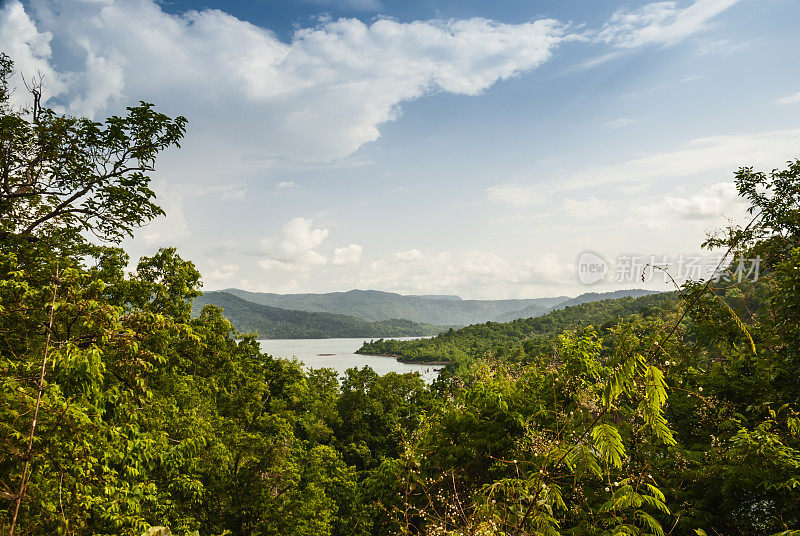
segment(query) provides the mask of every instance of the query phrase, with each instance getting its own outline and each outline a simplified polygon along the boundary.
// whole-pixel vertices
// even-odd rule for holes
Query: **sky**
[[[4,0],[0,5],[0,49],[10,55],[24,76],[43,75],[48,107],[100,120],[144,99],[163,112],[189,119],[183,147],[163,153],[151,178],[167,216],[148,224],[123,244],[135,259],[172,245],[202,271],[206,290],[235,287],[256,291],[286,293],[373,289],[412,294],[453,294],[476,299],[528,298],[637,287],[669,289],[661,276],[643,283],[622,273],[623,259],[666,259],[679,272],[683,258],[696,258],[707,232],[746,220],[746,205],[737,197],[732,175],[741,165],[771,170],[800,155],[800,3],[796,0],[686,0],[659,2],[592,0],[405,0],[162,1],[146,0]],[[586,251],[609,263],[608,277],[590,286],[578,276]],[[701,262],[715,264],[707,251]]]

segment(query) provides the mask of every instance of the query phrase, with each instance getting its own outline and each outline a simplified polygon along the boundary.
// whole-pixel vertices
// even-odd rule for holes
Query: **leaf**
[[[664,536],[664,532],[662,526],[657,520],[647,513],[641,510],[637,510],[635,513],[636,517],[645,525],[650,529],[651,533],[660,536]]]
[[[751,348],[754,355],[757,355],[756,347],[754,341],[747,328],[736,313],[730,306],[727,302],[723,301],[721,297],[714,293],[715,297],[728,308],[735,322],[739,328],[745,335],[748,339],[750,343]]]
[[[622,460],[625,455],[625,449],[620,435],[616,427],[609,424],[603,423],[594,427],[591,433],[595,446],[601,454],[602,458],[616,468],[622,468]]]
[[[154,526],[147,529],[141,536],[172,536],[172,532],[169,528],[160,526]]]

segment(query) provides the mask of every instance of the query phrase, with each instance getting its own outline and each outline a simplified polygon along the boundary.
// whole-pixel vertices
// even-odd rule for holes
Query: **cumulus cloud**
[[[338,248],[334,249],[333,256],[331,262],[332,264],[337,265],[357,264],[360,260],[363,249],[361,245],[355,244],[351,244],[346,247]]]
[[[690,219],[712,219],[724,216],[726,211],[733,211],[735,206],[744,209],[744,202],[739,198],[735,185],[731,182],[720,182],[704,188],[696,194],[682,197],[674,196],[666,196],[663,201],[663,206],[666,211],[681,218]],[[735,212],[743,212],[741,209]]]
[[[700,188],[695,193],[677,193],[665,196],[652,203],[646,203],[633,208],[633,212],[639,221],[652,228],[658,227],[679,220],[684,222],[689,221],[696,221],[707,226],[711,226],[724,223],[727,218],[735,218],[745,214],[747,203],[739,197],[734,182],[719,182]]]
[[[607,43],[624,48],[633,48],[648,45],[673,45],[693,35],[706,28],[710,20],[740,1],[741,0],[697,0],[686,7],[679,7],[678,2],[669,1],[649,3],[635,10],[623,9],[617,11],[604,26],[598,35],[599,39]]]
[[[542,204],[545,199],[542,186],[531,186],[516,184],[504,184],[489,187],[486,192],[489,200],[493,202],[507,204],[519,208],[529,207]]]
[[[423,256],[422,252],[417,249],[412,249],[400,252],[397,252],[394,256],[396,261],[403,263],[409,263],[416,262],[422,260],[424,256]]]
[[[265,239],[262,243],[262,248],[267,258],[259,262],[259,266],[266,270],[282,270],[287,271],[299,269],[307,269],[316,265],[323,265],[327,263],[327,258],[313,249],[318,246],[326,239],[329,233],[328,228],[316,228],[312,219],[297,217],[284,224],[278,237]]]
[[[508,290],[509,286],[518,287],[520,295],[539,287],[560,281],[570,273],[570,266],[561,264],[556,255],[546,254],[536,259],[527,259],[519,261],[510,261],[492,252],[482,251],[472,251],[456,254],[449,252],[424,253],[413,248],[373,262],[362,272],[360,284],[363,288],[386,288],[401,292],[465,292],[471,295],[496,295],[499,289]]]
[[[519,24],[506,24],[484,19],[400,22],[382,18],[368,24],[356,19],[326,20],[313,27],[297,29],[290,42],[283,42],[270,31],[217,10],[190,11],[178,14],[165,13],[154,0],[92,2],[32,0],[28,14],[16,0],[5,9],[3,42],[20,43],[13,55],[24,69],[48,67],[50,40],[58,40],[64,53],[63,64],[71,80],[69,102],[74,111],[92,114],[115,102],[141,98],[167,104],[194,119],[216,119],[214,133],[240,142],[263,158],[286,158],[302,162],[327,161],[347,156],[364,144],[380,137],[379,125],[399,117],[401,103],[437,91],[475,96],[498,81],[531,70],[547,60],[556,46],[569,37],[561,23],[548,19]],[[209,115],[209,104],[217,111]]]
[[[46,84],[44,98],[51,98],[57,97],[67,90],[67,79],[51,67],[50,62],[52,55],[51,42],[53,37],[52,33],[45,31],[40,32],[33,21],[25,11],[21,3],[13,1],[7,3],[0,10],[0,45],[4,53],[8,54],[15,62],[17,71],[11,84],[18,89],[12,97],[12,104],[19,106],[27,105],[29,101],[24,91],[25,84],[20,76],[25,76],[28,83],[32,82],[36,78],[40,78]]]
[[[293,181],[287,180],[283,180],[285,181],[280,181],[275,184],[276,188],[281,189],[289,189],[297,187],[296,183]]]
[[[24,73],[39,71],[46,75],[51,96],[60,96],[73,112],[86,115],[105,113],[108,108],[142,98],[192,118],[187,148],[198,139],[197,155],[205,154],[211,146],[226,150],[233,148],[252,160],[271,161],[323,162],[343,158],[380,136],[380,125],[399,118],[402,103],[437,91],[475,96],[499,81],[530,71],[548,60],[560,42],[583,38],[556,20],[544,19],[518,24],[506,24],[482,18],[401,22],[380,18],[368,24],[356,19],[321,20],[316,26],[298,29],[287,43],[268,30],[216,9],[166,14],[155,0],[87,2],[79,0],[31,0],[26,11],[18,0],[10,0],[0,14],[0,40]],[[710,18],[729,7],[736,0],[698,0],[686,9],[672,2],[656,2],[635,11],[617,12],[599,34],[601,39],[626,48],[654,42],[667,43],[700,30]],[[58,71],[52,67],[51,40],[59,43]]]

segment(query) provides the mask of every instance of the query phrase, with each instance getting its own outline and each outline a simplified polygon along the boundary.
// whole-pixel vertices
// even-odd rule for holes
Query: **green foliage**
[[[610,328],[621,318],[633,315],[651,316],[662,315],[674,307],[675,294],[652,294],[636,298],[627,297],[603,301],[587,302],[557,310],[542,316],[503,323],[490,322],[470,326],[457,330],[449,330],[429,339],[405,341],[387,340],[372,341],[363,345],[357,352],[370,355],[395,355],[408,362],[442,362],[463,363],[475,359],[491,356],[506,360],[521,360],[527,354],[534,353],[534,346],[539,352],[552,347],[552,340],[564,331],[591,326]]]

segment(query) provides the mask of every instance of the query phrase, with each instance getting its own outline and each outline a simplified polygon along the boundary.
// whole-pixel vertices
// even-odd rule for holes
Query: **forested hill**
[[[554,310],[563,309],[567,307],[588,303],[621,298],[627,297],[634,298],[656,294],[659,292],[640,289],[625,289],[621,290],[600,293],[594,292],[590,292],[582,294],[574,298],[569,299],[547,308],[543,308],[539,305],[535,304],[530,306],[523,310],[506,314],[494,320],[498,322],[509,322],[518,319],[525,319],[540,316]]]
[[[371,321],[401,318],[434,325],[452,325],[463,326],[490,321],[505,321],[542,315],[566,303],[570,304],[631,295],[637,296],[650,291],[632,290],[623,290],[612,293],[588,293],[572,299],[565,296],[528,299],[486,300],[464,300],[454,295],[435,295],[417,296],[370,290],[356,290],[319,294],[278,294],[250,292],[238,289],[224,289],[225,292],[254,303],[287,309],[314,312],[324,312],[348,315]]]
[[[541,305],[547,309],[569,299],[565,297],[511,300],[463,300],[456,296],[410,296],[373,290],[356,290],[319,294],[284,294],[257,293],[236,289],[226,289],[223,291],[249,301],[274,307],[315,312],[324,312],[349,315],[370,321],[376,321],[399,318],[435,325],[465,325],[492,320],[506,313],[521,310],[532,305]]]
[[[444,332],[433,338],[407,341],[382,340],[365,343],[356,353],[380,355],[385,354],[397,356],[408,362],[460,362],[484,356],[487,350],[509,354],[522,347],[523,342],[533,337],[556,335],[570,329],[590,326],[600,327],[633,315],[648,316],[656,314],[676,303],[676,293],[656,293],[635,298],[629,297],[588,302],[565,307],[534,318],[520,319],[505,323],[488,322],[469,326],[461,329]]]
[[[215,305],[223,309],[223,315],[241,332],[257,332],[260,338],[305,338],[362,337],[366,338],[420,336],[433,335],[447,328],[400,319],[394,319],[372,322],[350,316],[338,314],[290,310],[257,304],[224,292],[208,292],[196,298],[193,304],[193,316],[198,316],[204,305]]]

